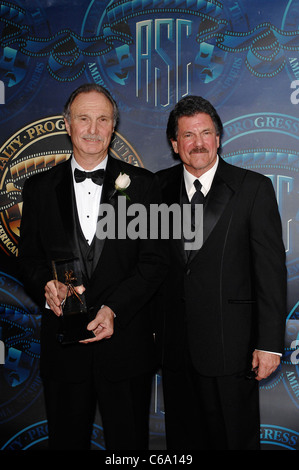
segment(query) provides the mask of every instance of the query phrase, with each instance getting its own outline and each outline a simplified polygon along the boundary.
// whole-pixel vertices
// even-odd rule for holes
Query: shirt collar
[[[206,196],[209,191],[213,181],[214,176],[218,166],[219,160],[219,158],[217,154],[217,158],[215,163],[212,168],[211,168],[200,176],[200,178],[197,178],[193,175],[184,167],[184,177],[186,190],[189,198],[191,199],[192,195],[194,194],[195,190],[193,183],[196,179],[198,179],[202,185],[202,189],[201,189],[204,195]]]
[[[73,173],[74,173],[75,168],[76,168],[82,171],[87,171],[79,165],[74,156],[73,154],[71,160],[71,165]],[[106,167],[108,159],[108,154],[96,167],[91,170],[92,171],[94,171],[98,169],[106,169]]]

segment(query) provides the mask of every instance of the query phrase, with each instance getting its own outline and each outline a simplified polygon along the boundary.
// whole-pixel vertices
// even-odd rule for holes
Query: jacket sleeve
[[[23,204],[22,217],[20,231],[19,251],[18,258],[18,269],[20,280],[24,285],[27,292],[34,301],[41,307],[45,305],[44,289],[45,285],[51,278],[51,273],[46,263],[46,255],[43,249],[43,244],[41,238],[41,233],[39,229],[39,212],[42,208],[38,207],[39,193],[36,185],[33,180],[27,179],[23,188]]]
[[[282,238],[282,231],[281,222],[274,190],[271,180],[268,178],[263,178],[257,190],[251,213],[250,222],[250,236],[253,264],[253,274],[255,281],[255,290],[257,305],[257,325],[258,331],[256,348],[272,352],[278,352],[282,353],[284,348],[284,339],[285,325],[287,309],[286,304],[287,276],[285,262],[285,250]]]

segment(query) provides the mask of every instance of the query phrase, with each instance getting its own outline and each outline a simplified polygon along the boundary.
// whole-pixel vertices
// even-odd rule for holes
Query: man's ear
[[[174,152],[177,153],[178,153],[177,141],[172,139],[171,138],[171,142]]]
[[[67,132],[69,136],[71,135],[70,126],[70,125],[66,118],[64,118],[65,127]]]

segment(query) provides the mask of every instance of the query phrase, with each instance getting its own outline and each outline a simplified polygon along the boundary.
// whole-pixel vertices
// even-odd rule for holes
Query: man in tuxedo
[[[181,163],[158,173],[162,189],[162,200],[169,205],[178,204],[185,207],[203,204],[203,241],[199,249],[186,251],[188,245],[184,239],[170,239],[170,269],[162,288],[161,304],[163,309],[156,335],[161,354],[165,408],[166,434],[168,449],[193,449],[240,450],[259,449],[259,402],[258,391],[259,381],[274,372],[279,364],[284,345],[284,330],[286,311],[286,283],[285,252],[282,240],[281,223],[272,183],[266,176],[227,164],[218,154],[222,129],[220,118],[212,105],[202,97],[188,96],[178,102],[168,118],[167,135],[174,151],[181,158]]]
[[[20,273],[26,289],[43,309],[41,329],[41,375],[43,380],[51,450],[89,449],[96,403],[98,402],[103,424],[106,449],[146,449],[148,444],[148,424],[152,374],[154,365],[154,349],[151,319],[151,299],[165,276],[167,262],[159,240],[143,239],[130,239],[128,234],[124,237],[99,237],[97,230],[99,209],[103,203],[112,207],[118,221],[118,198],[125,198],[127,206],[138,202],[148,209],[151,203],[159,203],[159,189],[156,176],[147,170],[130,165],[109,155],[108,149],[118,117],[118,110],[115,102],[106,89],[94,84],[86,84],[74,91],[66,104],[64,112],[65,125],[73,146],[73,155],[69,160],[28,179],[23,187],[23,209],[19,250]],[[72,258],[80,259],[83,283],[76,288],[76,294],[85,296],[90,319],[86,326],[86,338],[71,344],[63,344],[59,341],[64,314],[62,305],[66,294],[66,285],[54,279],[51,261]],[[125,185],[115,183],[121,172]],[[126,194],[119,192],[126,186]],[[87,332],[92,332],[91,339]]]

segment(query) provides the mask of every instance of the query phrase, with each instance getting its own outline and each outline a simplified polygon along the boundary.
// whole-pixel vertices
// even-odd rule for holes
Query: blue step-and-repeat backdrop
[[[63,105],[73,89],[85,82],[95,82],[108,88],[119,104],[122,119],[111,146],[113,155],[130,163],[155,171],[175,164],[165,136],[165,130],[168,114],[178,99],[187,94],[199,94],[210,100],[218,110],[224,124],[222,156],[228,162],[263,173],[271,178],[275,189],[282,219],[288,271],[288,306],[284,355],[281,366],[271,377],[260,384],[262,450],[299,450],[299,242],[299,186],[298,182],[299,136],[299,0],[24,0],[0,1],[0,303],[0,450],[38,450],[46,447],[47,430],[39,368],[40,338],[40,312],[26,295],[19,281],[15,263],[18,252],[19,228],[22,212],[21,192],[25,179],[35,173],[44,171],[68,158],[71,150],[61,115]],[[161,378],[158,372],[154,380],[150,421],[151,449],[164,449],[164,417]],[[104,449],[100,416],[96,418],[92,440],[94,449]]]

